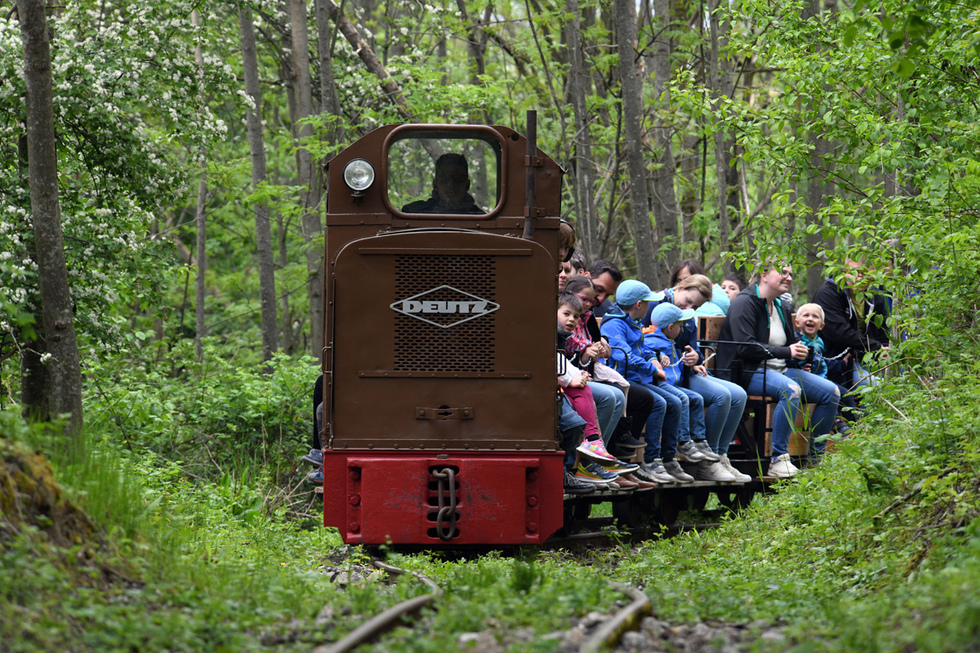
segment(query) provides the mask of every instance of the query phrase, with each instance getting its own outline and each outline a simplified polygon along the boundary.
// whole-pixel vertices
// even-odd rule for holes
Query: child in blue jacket
[[[665,414],[661,433],[651,433],[648,427],[646,434],[647,445],[644,454],[644,463],[641,469],[642,475],[657,478],[657,482],[668,482],[668,477],[675,482],[691,482],[694,478],[686,473],[674,457],[677,450],[677,442],[682,432],[686,434],[689,429],[688,409],[681,397],[687,398],[681,393],[674,393],[664,381],[665,376],[660,362],[644,349],[642,328],[640,321],[647,312],[649,302],[663,300],[663,293],[653,293],[647,285],[637,280],[626,280],[620,284],[615,297],[615,307],[604,316],[600,329],[612,349],[610,365],[625,375],[628,381],[642,385],[662,400]]]
[[[701,452],[707,451],[712,453],[705,438],[706,429],[705,424],[704,399],[700,394],[682,386],[682,372],[684,365],[682,354],[675,341],[682,332],[684,322],[694,316],[694,309],[682,309],[671,303],[665,302],[655,307],[648,316],[654,331],[644,334],[644,347],[648,355],[663,355],[666,359],[664,369],[666,380],[662,385],[667,389],[685,397],[692,441],[679,445],[678,449],[680,453],[685,446]],[[721,481],[733,481],[737,479],[720,463],[720,456],[715,455],[713,459],[705,456],[697,460],[687,460],[699,464],[694,477],[700,480]]]

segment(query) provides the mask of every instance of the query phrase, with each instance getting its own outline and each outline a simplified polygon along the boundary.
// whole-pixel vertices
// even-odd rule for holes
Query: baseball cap
[[[665,296],[663,292],[654,292],[643,282],[634,279],[630,279],[622,282],[619,286],[615,295],[616,303],[622,306],[632,306],[641,301],[658,301],[664,299]]]
[[[655,307],[651,313],[650,318],[651,323],[662,329],[676,322],[689,319],[695,315],[694,309],[681,309],[673,304],[664,302]]]

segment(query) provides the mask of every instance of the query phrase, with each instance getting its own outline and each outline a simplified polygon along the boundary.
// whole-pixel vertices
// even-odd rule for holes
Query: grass
[[[389,555],[389,563],[431,576],[447,592],[413,627],[396,629],[371,649],[391,653],[460,650],[480,635],[513,652],[558,650],[560,634],[588,611],[610,611],[621,598],[605,584],[607,577],[646,588],[658,617],[673,622],[717,621],[747,623],[760,619],[785,627],[788,647],[799,651],[971,651],[980,635],[980,498],[980,426],[974,410],[980,403],[980,384],[970,370],[948,369],[931,386],[900,381],[881,388],[878,401],[851,441],[838,443],[838,453],[715,529],[574,558],[561,552],[525,552],[513,558],[495,554],[463,559],[439,554]],[[267,465],[237,466],[236,471],[193,478],[183,466],[145,450],[136,455],[114,438],[91,435],[88,458],[76,464],[54,460],[56,477],[99,526],[97,536],[70,544],[52,542],[44,519],[17,525],[5,516],[0,534],[0,632],[3,650],[304,650],[336,640],[379,610],[429,590],[412,577],[389,578],[367,570],[367,557],[358,549],[343,546],[335,532],[291,515]],[[47,452],[53,447],[7,412],[0,419],[4,437]],[[330,581],[340,571],[354,578],[343,586]]]

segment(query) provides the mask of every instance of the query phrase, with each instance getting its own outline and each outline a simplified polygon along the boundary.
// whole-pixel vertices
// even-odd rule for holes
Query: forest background
[[[586,259],[608,258],[655,287],[664,287],[671,264],[688,256],[702,261],[715,281],[727,270],[747,271],[775,252],[796,265],[799,297],[811,294],[826,274],[840,278],[848,258],[863,259],[896,302],[891,328],[902,340],[891,371],[936,387],[946,377],[975,386],[980,258],[978,137],[980,106],[980,11],[969,2],[673,1],[376,2],[369,0],[237,3],[149,1],[141,3],[71,2],[47,7],[58,196],[72,318],[82,369],[72,434],[86,414],[87,442],[129,459],[156,461],[156,477],[274,488],[240,510],[308,516],[298,489],[305,471],[294,462],[310,437],[309,393],[318,366],[323,205],[330,190],[321,188],[321,163],[374,127],[392,122],[499,123],[522,131],[526,110],[538,111],[538,146],[565,167],[563,215],[575,225]],[[44,326],[37,224],[30,193],[24,44],[29,2],[22,0],[0,16],[0,397],[4,415],[26,414],[40,423],[53,417],[54,340]],[[51,455],[85,441],[48,434],[41,439]],[[4,440],[23,428],[6,422]]]

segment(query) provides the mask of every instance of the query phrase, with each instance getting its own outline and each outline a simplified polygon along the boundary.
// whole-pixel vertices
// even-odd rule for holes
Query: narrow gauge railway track
[[[570,549],[585,547],[607,548],[625,543],[630,544],[660,538],[671,538],[685,533],[707,530],[722,525],[720,520],[723,511],[710,511],[702,515],[709,521],[675,523],[669,526],[655,524],[651,525],[627,527],[617,523],[616,517],[592,517],[582,521],[578,524],[583,530],[550,538],[541,548],[545,550]]]
[[[417,614],[423,607],[433,604],[443,593],[442,589],[433,581],[429,578],[416,572],[410,572],[375,559],[371,561],[374,567],[396,575],[408,573],[414,576],[427,585],[432,591],[425,595],[414,597],[385,610],[355,629],[333,644],[321,646],[314,649],[314,653],[346,653],[365,643],[372,641],[393,627],[404,618]]]
[[[375,640],[405,618],[415,615],[424,607],[434,604],[443,594],[442,589],[432,580],[421,574],[404,570],[375,559],[371,562],[374,567],[396,575],[410,573],[431,588],[431,593],[410,599],[385,610],[356,628],[335,643],[316,647],[312,653],[346,653]],[[628,597],[630,602],[598,626],[580,646],[579,653],[596,653],[604,647],[615,646],[626,631],[636,630],[642,618],[651,612],[650,600],[643,591],[609,580],[611,586]]]

